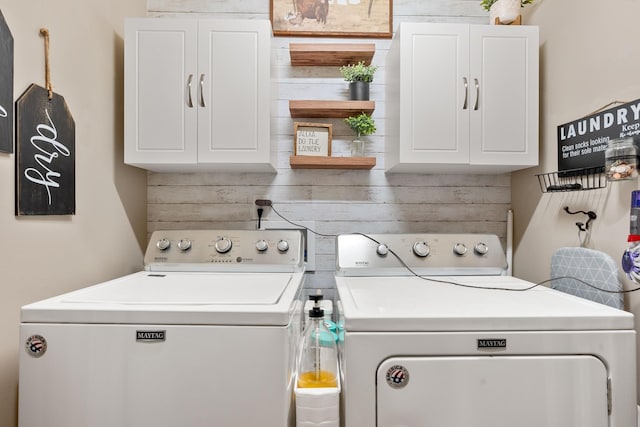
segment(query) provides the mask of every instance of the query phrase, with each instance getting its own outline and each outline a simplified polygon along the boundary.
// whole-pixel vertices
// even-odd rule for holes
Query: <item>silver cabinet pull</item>
[[[479,83],[477,78],[474,78],[474,81],[476,89],[476,98],[474,106],[474,110],[478,110],[479,104]]]
[[[200,79],[200,106],[202,107],[206,107],[204,99],[204,74],[201,74]]]
[[[188,88],[188,95],[187,104],[189,108],[193,108],[192,96],[191,85],[193,77],[193,74],[190,74],[188,78],[187,86]]]
[[[465,110],[467,109],[468,103],[468,82],[466,77],[463,77],[463,81],[465,90],[465,96],[463,105],[462,109]]]

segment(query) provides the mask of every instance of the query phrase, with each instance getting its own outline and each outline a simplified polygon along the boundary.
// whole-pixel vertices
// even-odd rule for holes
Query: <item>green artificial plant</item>
[[[373,78],[378,66],[372,65],[365,65],[363,60],[355,64],[350,64],[340,67],[340,71],[345,81],[350,82],[360,81],[367,82],[373,82]]]
[[[364,112],[356,116],[349,117],[344,120],[351,130],[355,132],[357,135],[359,137],[372,134],[376,132],[375,122],[373,118],[369,115]]]
[[[491,7],[497,0],[481,0],[480,4],[485,10],[489,11]],[[533,0],[521,0],[521,7],[523,7],[528,4],[532,4]]]

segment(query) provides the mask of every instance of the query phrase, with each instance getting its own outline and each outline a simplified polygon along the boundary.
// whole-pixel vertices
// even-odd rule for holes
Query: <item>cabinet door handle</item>
[[[201,74],[200,79],[200,106],[202,107],[206,107],[204,99],[204,79],[205,75],[203,74]]]
[[[467,109],[468,103],[468,81],[466,77],[463,77],[463,81],[465,90],[465,96],[463,105],[462,109],[465,110]]]
[[[476,98],[474,106],[474,110],[476,110],[477,112],[479,105],[479,97],[480,93],[479,88],[479,83],[477,78],[474,78],[474,81],[476,89]]]
[[[187,86],[188,88],[188,95],[187,104],[189,108],[193,108],[192,95],[192,90],[191,92],[193,75],[194,74],[190,74],[188,78]]]

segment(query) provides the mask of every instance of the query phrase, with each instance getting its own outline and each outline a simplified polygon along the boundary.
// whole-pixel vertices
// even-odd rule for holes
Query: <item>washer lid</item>
[[[479,289],[429,281],[414,277],[335,277],[344,316],[344,326],[347,331],[503,331],[515,330],[522,331],[557,330],[606,330],[633,329],[633,314],[541,286],[525,291],[512,291]],[[450,281],[465,285],[484,287],[500,287],[512,289],[524,289],[534,284],[509,276],[453,276],[433,278],[440,281]]]
[[[302,282],[303,273],[221,273],[199,272],[145,272],[137,273],[42,301],[22,307],[21,322],[80,323],[202,324],[209,325],[287,325]]]

